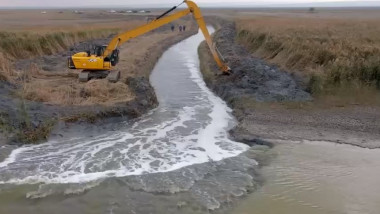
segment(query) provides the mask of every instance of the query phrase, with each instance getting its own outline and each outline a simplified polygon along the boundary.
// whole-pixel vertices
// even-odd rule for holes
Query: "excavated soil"
[[[258,101],[306,101],[311,100],[310,95],[298,87],[294,79],[287,73],[279,69],[275,66],[271,65],[257,58],[253,58],[245,48],[235,43],[234,40],[236,33],[234,24],[228,21],[214,36],[214,41],[227,62],[232,69],[231,75],[225,76],[220,76],[218,71],[215,67],[204,72],[206,83],[219,95],[224,99],[232,103],[234,99],[240,99],[246,97],[252,97]]]
[[[321,140],[354,145],[369,148],[380,148],[380,110],[376,107],[367,107],[363,106],[324,108],[313,107],[309,108],[295,107],[307,102],[313,102],[311,96],[301,88],[290,74],[260,59],[254,57],[242,46],[235,41],[236,32],[234,23],[224,21],[220,30],[215,33],[214,39],[219,49],[234,72],[228,76],[223,76],[219,74],[218,70],[204,44],[199,48],[202,72],[207,85],[233,108],[235,117],[239,120],[238,126],[230,132],[236,140],[250,144],[271,144],[262,139],[305,140]]]

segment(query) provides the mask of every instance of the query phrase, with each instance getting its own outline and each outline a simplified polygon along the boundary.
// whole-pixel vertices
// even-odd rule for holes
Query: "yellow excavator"
[[[193,1],[185,0],[182,3],[170,9],[150,22],[134,29],[120,34],[114,37],[107,46],[96,46],[91,54],[91,51],[77,53],[68,58],[68,67],[71,69],[83,69],[79,74],[79,82],[86,82],[90,79],[95,78],[102,78],[106,77],[111,82],[117,82],[120,77],[120,72],[112,69],[119,61],[119,46],[131,39],[139,36],[187,15],[191,13],[198,24],[212,53],[213,57],[223,74],[229,74],[230,69],[223,59],[216,47],[213,44],[205,22],[198,6]],[[172,14],[167,15],[179,7],[183,3],[187,4],[187,9],[182,10]]]

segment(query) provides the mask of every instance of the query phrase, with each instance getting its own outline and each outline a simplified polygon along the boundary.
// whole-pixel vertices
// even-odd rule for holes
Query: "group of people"
[[[186,25],[179,25],[179,30],[180,32],[185,31],[186,31]],[[172,32],[174,32],[175,28],[174,24],[173,26],[172,24],[171,27]]]

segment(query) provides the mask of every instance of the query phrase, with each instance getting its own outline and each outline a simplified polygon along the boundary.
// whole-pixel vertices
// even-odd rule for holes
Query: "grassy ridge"
[[[337,93],[339,88],[346,88],[350,85],[350,90],[375,87],[380,88],[380,23],[376,20],[350,20],[311,18],[273,17],[258,17],[254,18],[241,18],[236,20],[238,33],[237,34],[237,40],[251,51],[255,55],[276,64],[289,71],[298,73],[305,77],[307,77],[310,91],[315,94],[326,94]]]
[[[98,29],[86,29],[82,31],[77,30],[61,31],[54,31],[39,33],[29,31],[19,32],[0,31],[0,80],[5,81],[11,81],[23,74],[16,72],[12,67],[12,63],[16,60],[54,54],[58,52],[66,50],[71,46],[79,42],[94,39],[107,37],[112,33],[117,33],[120,29],[103,28]]]
[[[9,57],[16,58],[26,58],[35,56],[48,55],[64,50],[78,42],[86,40],[99,38],[103,38],[109,35],[118,31],[118,29],[99,29],[97,30],[80,31],[58,32],[53,32],[41,34],[29,32],[0,32],[0,52]]]

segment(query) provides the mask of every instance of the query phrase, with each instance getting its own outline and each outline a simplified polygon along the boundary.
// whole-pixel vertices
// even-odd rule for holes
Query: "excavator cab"
[[[111,63],[111,66],[116,66],[116,65],[119,61],[119,49],[114,49],[109,55],[104,57],[104,62],[108,62]],[[96,57],[103,57],[105,51],[107,47],[107,45],[104,45],[100,46],[98,45],[94,47],[94,51],[93,52]],[[88,55],[91,56],[91,54]]]
[[[119,60],[119,49],[114,49],[108,56],[104,56],[104,52],[106,51],[107,45],[96,45],[92,50],[84,52],[79,52],[68,58],[68,67],[71,69],[83,69],[79,74],[79,82],[86,82],[91,79],[107,78],[111,82],[117,82],[120,77],[120,72],[116,70],[111,70],[111,68],[117,64]]]
[[[103,54],[107,46],[104,45],[100,46],[98,45],[94,47],[94,56],[95,54],[98,58],[99,57],[103,56]]]

